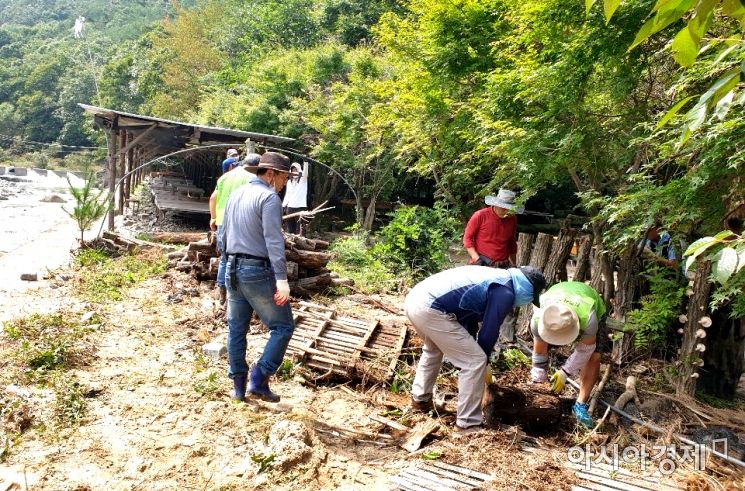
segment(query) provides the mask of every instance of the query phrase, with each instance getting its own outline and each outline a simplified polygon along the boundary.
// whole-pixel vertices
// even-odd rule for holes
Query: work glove
[[[276,291],[274,295],[274,300],[276,305],[281,306],[285,304],[289,298],[290,294],[290,289],[288,280],[276,280]]]
[[[561,369],[557,369],[553,374],[550,379],[551,387],[552,391],[557,394],[560,394],[563,390],[565,386],[567,378],[567,374]]]
[[[532,367],[530,372],[531,382],[536,383],[542,383],[547,382],[548,378],[546,370],[543,368],[536,367]]]
[[[491,369],[489,369],[488,366],[485,372],[484,380],[487,385],[491,384],[493,381],[493,377]]]

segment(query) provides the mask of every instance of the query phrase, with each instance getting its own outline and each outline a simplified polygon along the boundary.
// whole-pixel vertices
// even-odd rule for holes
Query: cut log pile
[[[323,240],[311,239],[296,235],[285,234],[285,242],[288,277],[292,294],[296,296],[308,297],[315,293],[323,291],[330,286],[353,285],[352,279],[341,278],[327,268],[327,264],[332,258],[334,254],[328,252],[329,243]],[[180,271],[194,274],[199,280],[216,280],[219,261],[219,254],[217,250],[214,234],[202,233],[201,239],[190,241],[186,247],[168,255],[171,265]],[[189,234],[188,239],[195,239],[194,234]]]

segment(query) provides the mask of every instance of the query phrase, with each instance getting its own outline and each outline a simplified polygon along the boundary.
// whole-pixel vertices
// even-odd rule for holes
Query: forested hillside
[[[96,83],[105,79],[104,66],[118,53],[129,51],[131,43],[146,43],[146,34],[155,29],[164,18],[175,13],[174,7],[169,1],[55,0],[8,0],[0,4],[0,128],[1,147],[23,152],[44,146],[13,144],[12,136],[16,139],[79,146],[90,146],[93,142],[91,133],[86,127],[87,123],[77,103],[97,103]],[[85,17],[83,37],[75,39],[73,29],[77,17]]]
[[[70,145],[96,145],[77,101],[187,121],[298,137],[299,148],[340,171],[368,206],[359,219],[365,229],[371,226],[377,200],[408,196],[415,182],[424,183],[437,201],[463,217],[501,184],[521,189],[523,198],[535,195],[548,205],[576,194],[581,206],[569,211],[591,217],[596,238],[605,236],[608,246],[622,245],[656,219],[687,238],[720,229],[722,216],[742,195],[743,94],[740,90],[740,63],[745,56],[741,36],[742,4],[737,0],[721,3],[668,2],[658,10],[650,0],[596,3],[571,0],[532,1],[338,0],[207,0],[195,2],[17,0],[0,6],[0,132],[8,149],[9,137]],[[86,17],[84,37],[76,40],[71,29],[77,16]],[[551,190],[562,190],[549,199],[542,195]]]

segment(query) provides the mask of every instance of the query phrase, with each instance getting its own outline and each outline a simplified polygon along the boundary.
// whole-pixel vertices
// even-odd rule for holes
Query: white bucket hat
[[[544,341],[552,345],[559,346],[567,345],[573,342],[578,337],[580,329],[580,323],[577,315],[573,309],[562,304],[558,303],[543,308],[539,311],[538,334]]]
[[[488,196],[484,199],[487,206],[495,206],[506,209],[515,211],[517,213],[523,213],[525,207],[520,207],[516,206],[515,201],[516,194],[510,190],[502,188],[498,192],[497,196]]]

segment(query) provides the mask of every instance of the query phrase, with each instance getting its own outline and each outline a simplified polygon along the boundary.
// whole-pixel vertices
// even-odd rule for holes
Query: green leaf
[[[720,258],[715,264],[713,270],[714,276],[720,284],[724,285],[737,268],[738,259],[738,255],[734,248],[728,247],[722,249]]]
[[[665,114],[660,120],[657,124],[655,130],[659,129],[669,122],[679,111],[686,103],[692,99],[695,95],[693,96],[689,96],[683,99],[677,103],[669,110]]]
[[[717,233],[714,237],[714,239],[721,242],[721,241],[729,239],[735,236],[735,233],[729,230],[724,230]]]
[[[589,15],[589,13],[593,5],[595,0],[585,0],[586,15]]]
[[[707,109],[706,105],[700,102],[695,106],[687,113],[688,129],[692,132],[696,131],[701,125],[705,121],[707,113]]]
[[[735,104],[740,105],[741,105],[745,104],[745,91],[742,91],[735,101]]]
[[[733,88],[739,81],[740,68],[730,70],[720,77],[701,97],[698,104],[702,104],[707,103],[711,99],[722,89],[726,87]]]
[[[655,27],[655,23],[656,17],[655,17],[648,20],[640,29],[637,33],[633,42],[629,47],[627,51],[630,51],[638,45],[643,42],[656,32]]]
[[[732,90],[723,96],[717,104],[714,112],[714,116],[721,121],[725,118],[730,108],[736,91]]]
[[[732,17],[742,22],[745,18],[745,7],[740,0],[724,0],[722,3],[722,10],[725,15]]]
[[[673,40],[671,48],[675,61],[680,65],[687,68],[693,65],[698,54],[698,43],[693,37],[691,31],[687,25],[680,31],[678,33]]]
[[[606,25],[609,23],[614,13],[620,4],[622,0],[604,0],[603,4],[606,21]]]
[[[720,53],[714,62],[715,65],[718,64],[724,60],[732,51],[736,49],[739,45],[738,43],[735,43],[729,46]]]
[[[425,460],[436,460],[442,457],[443,453],[440,451],[434,450],[432,451],[424,452],[421,457]]]
[[[695,241],[687,248],[683,255],[686,256],[697,255],[704,250],[717,242],[716,237],[706,236]]]
[[[736,251],[738,255],[738,264],[735,272],[739,272],[741,270],[745,267],[745,244],[742,244],[736,248]]]

